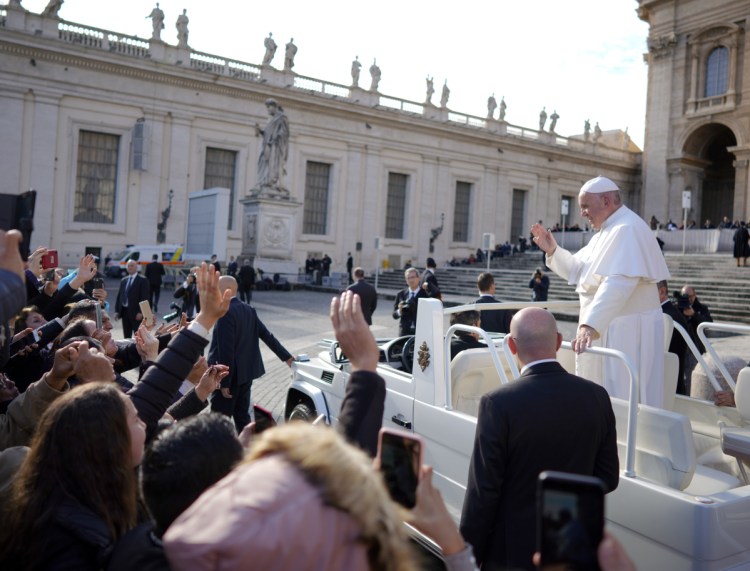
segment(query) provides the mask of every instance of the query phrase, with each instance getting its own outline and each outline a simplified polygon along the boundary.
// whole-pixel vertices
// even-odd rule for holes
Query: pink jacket
[[[173,523],[164,536],[164,546],[173,571],[230,570],[251,569],[300,571],[304,570],[353,571],[369,569],[365,546],[358,541],[358,525],[347,513],[324,505],[317,489],[307,482],[298,469],[279,456],[270,456],[240,466],[207,491]]]

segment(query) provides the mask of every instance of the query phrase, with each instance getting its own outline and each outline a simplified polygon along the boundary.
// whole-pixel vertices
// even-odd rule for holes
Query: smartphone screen
[[[422,460],[422,441],[419,437],[406,433],[402,433],[381,428],[378,449],[378,455],[380,462],[380,470],[392,499],[398,503],[410,509],[416,505],[416,492]]]
[[[537,549],[541,555],[540,569],[598,570],[597,550],[603,536],[604,522],[604,484],[599,478],[556,472],[543,472],[539,475],[537,494]]]
[[[273,417],[272,413],[266,409],[254,403],[253,407],[255,427],[255,434],[258,434],[268,429],[273,427],[277,424]]]

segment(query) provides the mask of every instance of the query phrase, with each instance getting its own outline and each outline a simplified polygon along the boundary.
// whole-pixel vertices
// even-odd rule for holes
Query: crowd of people
[[[0,366],[4,372],[0,394],[10,395],[0,416],[0,512],[0,567],[6,569],[211,569],[215,568],[324,569],[419,569],[420,564],[401,523],[408,522],[441,545],[448,570],[476,570],[475,549],[463,538],[432,482],[430,467],[422,467],[415,508],[406,511],[392,502],[372,462],[384,408],[385,383],[376,373],[379,351],[361,305],[367,294],[346,292],[331,302],[333,331],[351,362],[352,373],[339,414],[338,429],[295,423],[255,434],[255,424],[241,414],[249,402],[249,387],[239,386],[262,372],[261,358],[250,350],[261,339],[273,346],[274,339],[250,306],[239,300],[236,277],[219,273],[213,264],[202,264],[191,272],[187,289],[195,288],[197,302],[194,320],[157,326],[141,310],[140,297],[156,301],[140,284],[137,269],[121,280],[113,319],[131,319],[133,338],[113,339],[106,289],[85,287],[98,274],[96,258],[85,255],[72,275],[42,269],[43,248],[32,253],[25,265],[19,254],[19,232],[0,232],[0,310],[3,323]],[[614,539],[606,538],[598,552],[604,569],[633,569],[625,554]],[[441,296],[434,273],[430,271],[415,280],[415,289],[428,295]],[[220,414],[204,411],[212,401],[233,397],[238,405]],[[291,363],[293,356],[276,341],[279,358]],[[130,369],[138,376],[134,384],[122,375]],[[243,370],[239,359],[261,369]],[[202,356],[213,330],[208,360]],[[352,273],[361,280],[364,273],[359,267]]]

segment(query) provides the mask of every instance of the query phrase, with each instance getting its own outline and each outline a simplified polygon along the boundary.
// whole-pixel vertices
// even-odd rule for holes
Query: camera
[[[169,308],[174,311],[163,316],[163,320],[167,323],[169,323],[174,320],[178,318],[182,313],[181,308],[176,302],[171,302]]]
[[[690,309],[691,305],[688,295],[683,294],[679,291],[674,291],[673,296],[677,302],[677,308],[681,310]]]

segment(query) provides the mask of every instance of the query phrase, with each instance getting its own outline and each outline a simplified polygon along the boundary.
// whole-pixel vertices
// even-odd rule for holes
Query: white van
[[[110,259],[107,263],[103,273],[110,277],[121,277],[127,274],[126,266],[128,260],[132,259],[138,261],[139,265],[139,269],[151,262],[154,255],[158,255],[158,261],[167,267],[172,266],[179,266],[183,264],[182,257],[184,249],[183,245],[173,244],[161,244],[157,245],[129,245],[124,250],[111,254]]]

